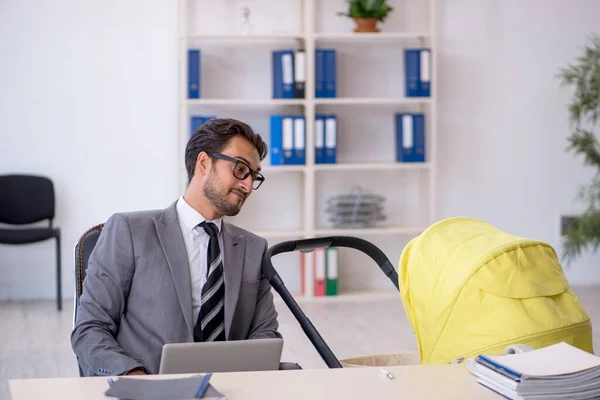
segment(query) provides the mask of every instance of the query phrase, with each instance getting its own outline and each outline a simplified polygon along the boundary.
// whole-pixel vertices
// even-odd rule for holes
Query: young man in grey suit
[[[222,340],[238,340],[280,337],[270,284],[261,275],[261,260],[267,248],[266,240],[222,220],[223,216],[237,215],[245,201],[263,182],[260,163],[268,153],[265,143],[247,124],[231,119],[215,119],[207,122],[194,133],[186,146],[185,163],[190,183],[184,195],[166,209],[115,214],[106,223],[90,258],[74,329],[71,336],[72,347],[85,376],[158,373],[162,349],[164,343]]]

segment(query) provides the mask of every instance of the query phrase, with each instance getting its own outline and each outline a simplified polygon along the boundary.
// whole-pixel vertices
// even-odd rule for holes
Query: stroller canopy
[[[482,354],[501,354],[509,344],[524,344],[539,348],[563,341],[593,354],[591,321],[571,289],[553,248],[545,243],[515,236],[473,218],[457,217],[436,222],[408,244],[401,254],[398,270],[400,292],[405,311],[416,336],[422,364],[449,363],[462,357],[467,358]]]

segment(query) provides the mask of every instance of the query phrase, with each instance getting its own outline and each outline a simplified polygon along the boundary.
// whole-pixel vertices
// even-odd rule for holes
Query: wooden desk
[[[230,400],[242,399],[249,400],[284,399],[288,400],[323,399],[449,399],[500,399],[500,396],[478,384],[475,377],[468,373],[465,365],[427,365],[423,366],[404,366],[387,368],[394,376],[393,380],[389,379],[376,367],[362,368],[324,369],[254,372],[215,373],[210,382]],[[9,380],[9,384],[13,400],[32,400],[36,399],[53,400],[106,400],[111,398],[103,396],[108,387],[107,379],[102,377],[78,378],[70,378]],[[154,375],[151,379],[182,377],[190,375]]]

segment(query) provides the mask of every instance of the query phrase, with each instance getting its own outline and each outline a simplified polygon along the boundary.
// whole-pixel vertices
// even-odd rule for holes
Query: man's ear
[[[195,168],[197,173],[200,175],[206,175],[210,172],[212,165],[212,160],[208,155],[206,152],[200,152],[197,157]]]

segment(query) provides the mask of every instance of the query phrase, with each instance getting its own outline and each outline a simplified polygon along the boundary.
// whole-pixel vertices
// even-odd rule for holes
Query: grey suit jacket
[[[116,214],[109,218],[90,257],[76,321],[71,337],[72,347],[85,376],[100,375],[119,375],[137,367],[142,367],[149,373],[158,373],[163,344],[193,341],[193,324],[191,283],[187,254],[177,215],[175,202],[166,209]],[[224,221],[222,225],[224,256],[225,303],[224,307],[226,340],[239,340],[272,337],[279,337],[277,317],[270,285],[261,275],[262,258],[267,246],[266,240]]]

